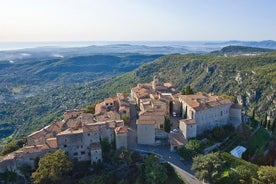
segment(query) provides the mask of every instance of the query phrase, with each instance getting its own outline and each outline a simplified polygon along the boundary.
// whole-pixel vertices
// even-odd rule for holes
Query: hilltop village
[[[101,141],[105,139],[110,143],[115,143],[116,149],[125,148],[132,148],[133,144],[144,145],[151,145],[170,144],[170,151],[174,151],[187,143],[189,139],[195,138],[206,130],[210,130],[218,126],[230,124],[237,128],[241,123],[241,107],[230,100],[216,95],[204,93],[200,93],[188,95],[183,95],[170,83],[163,83],[159,81],[158,77],[154,77],[151,83],[138,84],[131,89],[130,95],[119,93],[114,97],[110,97],[95,105],[95,113],[88,113],[83,110],[74,110],[66,111],[63,116],[63,120],[49,125],[27,136],[27,144],[22,148],[3,157],[0,161],[0,172],[4,172],[6,168],[17,170],[19,166],[25,163],[30,165],[34,168],[35,159],[43,156],[47,153],[60,149],[68,153],[69,159],[75,159],[79,161],[90,161],[92,164],[102,160],[102,152]],[[170,133],[165,131],[166,122],[169,122],[171,129]],[[135,132],[135,137],[130,137],[130,131]]]

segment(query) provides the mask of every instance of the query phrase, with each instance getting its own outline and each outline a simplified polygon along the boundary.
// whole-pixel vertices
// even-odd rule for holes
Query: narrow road
[[[131,114],[130,123],[128,130],[128,148],[136,151],[150,153],[154,154],[158,156],[162,162],[166,162],[170,164],[171,166],[175,168],[175,170],[179,175],[182,179],[190,184],[201,184],[201,183],[198,179],[193,176],[194,173],[191,169],[191,163],[185,163],[183,162],[181,157],[176,153],[175,152],[171,152],[169,146],[167,145],[156,146],[144,145],[137,144],[137,134],[136,121],[137,117],[136,114],[137,114],[135,105],[133,103],[130,110]]]

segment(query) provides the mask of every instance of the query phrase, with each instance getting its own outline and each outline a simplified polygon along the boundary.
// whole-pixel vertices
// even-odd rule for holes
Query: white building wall
[[[200,111],[196,111],[194,115],[195,121],[197,125],[197,135],[201,134],[202,133],[206,130],[208,130],[212,129],[217,126],[222,126],[227,124],[229,120],[229,112],[230,106],[233,104],[226,104],[217,107],[211,108],[204,110]]]
[[[116,149],[125,148],[127,148],[127,133],[119,133],[121,134],[116,134]]]
[[[152,125],[139,124],[137,124],[137,135],[138,141],[137,139],[138,144],[146,144],[151,145],[155,144],[155,127],[152,123]]]
[[[93,150],[91,148],[90,152],[91,158],[90,156],[91,162],[91,166],[93,163],[97,163],[98,161],[102,161],[102,150],[101,149],[97,149]]]
[[[58,135],[57,138],[57,143],[59,148],[68,153],[69,158],[72,159],[76,159],[79,161],[85,161],[90,160],[90,153],[89,155],[90,150],[89,148],[90,142],[88,145],[88,141],[82,133],[78,134],[74,134]],[[85,141],[83,140],[86,139]]]

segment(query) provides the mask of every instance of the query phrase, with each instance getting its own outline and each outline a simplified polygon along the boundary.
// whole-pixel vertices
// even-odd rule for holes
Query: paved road
[[[141,145],[137,144],[136,119],[136,109],[134,105],[131,105],[131,120],[129,128],[128,137],[128,147],[133,150],[150,153],[154,154],[160,157],[161,161],[169,163],[170,165],[174,167],[176,171],[182,178],[182,179],[190,184],[201,184],[201,182],[193,176],[194,172],[190,169],[191,167],[191,163],[184,163],[181,159],[181,158],[177,153],[173,152],[171,152],[168,145],[156,146],[145,145]]]

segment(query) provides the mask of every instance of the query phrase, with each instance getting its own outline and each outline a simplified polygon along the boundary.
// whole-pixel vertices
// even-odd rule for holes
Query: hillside
[[[10,61],[6,60],[0,60],[0,100],[0,104],[6,102],[8,103],[25,97],[37,95],[56,88],[60,86],[66,86],[77,83],[84,83],[111,77],[120,74],[131,71],[140,66],[140,65],[153,60],[161,56],[161,55],[124,54],[123,54],[115,54],[111,55],[94,55],[86,56],[68,57],[52,58],[40,59],[36,57],[28,59],[23,59]]]
[[[181,90],[187,85],[190,85],[196,91],[213,92],[217,94],[225,94],[237,97],[239,101],[243,102],[244,110],[249,114],[254,107],[259,118],[264,118],[264,112],[275,112],[276,96],[276,52],[272,52],[270,53],[253,56],[245,56],[227,57],[189,54],[185,55],[170,55],[159,58],[153,62],[143,65],[134,71],[116,78],[110,83],[103,84],[102,90],[109,91],[115,91],[121,89],[121,91],[125,91],[139,82],[147,82],[151,81],[154,75],[159,75],[162,81],[170,81]]]
[[[232,56],[243,55],[254,55],[261,54],[274,51],[273,49],[261,48],[256,47],[238,46],[228,46],[223,48],[219,51],[214,51],[209,54],[214,55],[219,55],[223,56],[228,55]]]
[[[76,84],[68,86],[59,86],[40,95],[20,100],[15,103],[1,106],[1,123],[0,127],[7,137],[13,131],[15,137],[21,137],[54,121],[67,109],[78,108],[84,108],[89,104],[96,100],[100,100],[111,95],[115,95],[118,92],[129,92],[131,87],[135,86],[139,82],[147,82],[151,81],[154,75],[159,75],[162,81],[171,81],[177,88],[181,89],[189,84],[196,91],[213,92],[217,94],[225,94],[238,97],[238,100],[243,102],[244,109],[247,113],[251,114],[252,109],[255,108],[257,118],[264,118],[264,112],[275,112],[276,95],[275,91],[276,87],[276,52],[270,53],[253,56],[245,56],[227,57],[189,54],[185,55],[170,55],[161,57],[152,62],[145,64],[131,72],[112,78],[84,84]]]

